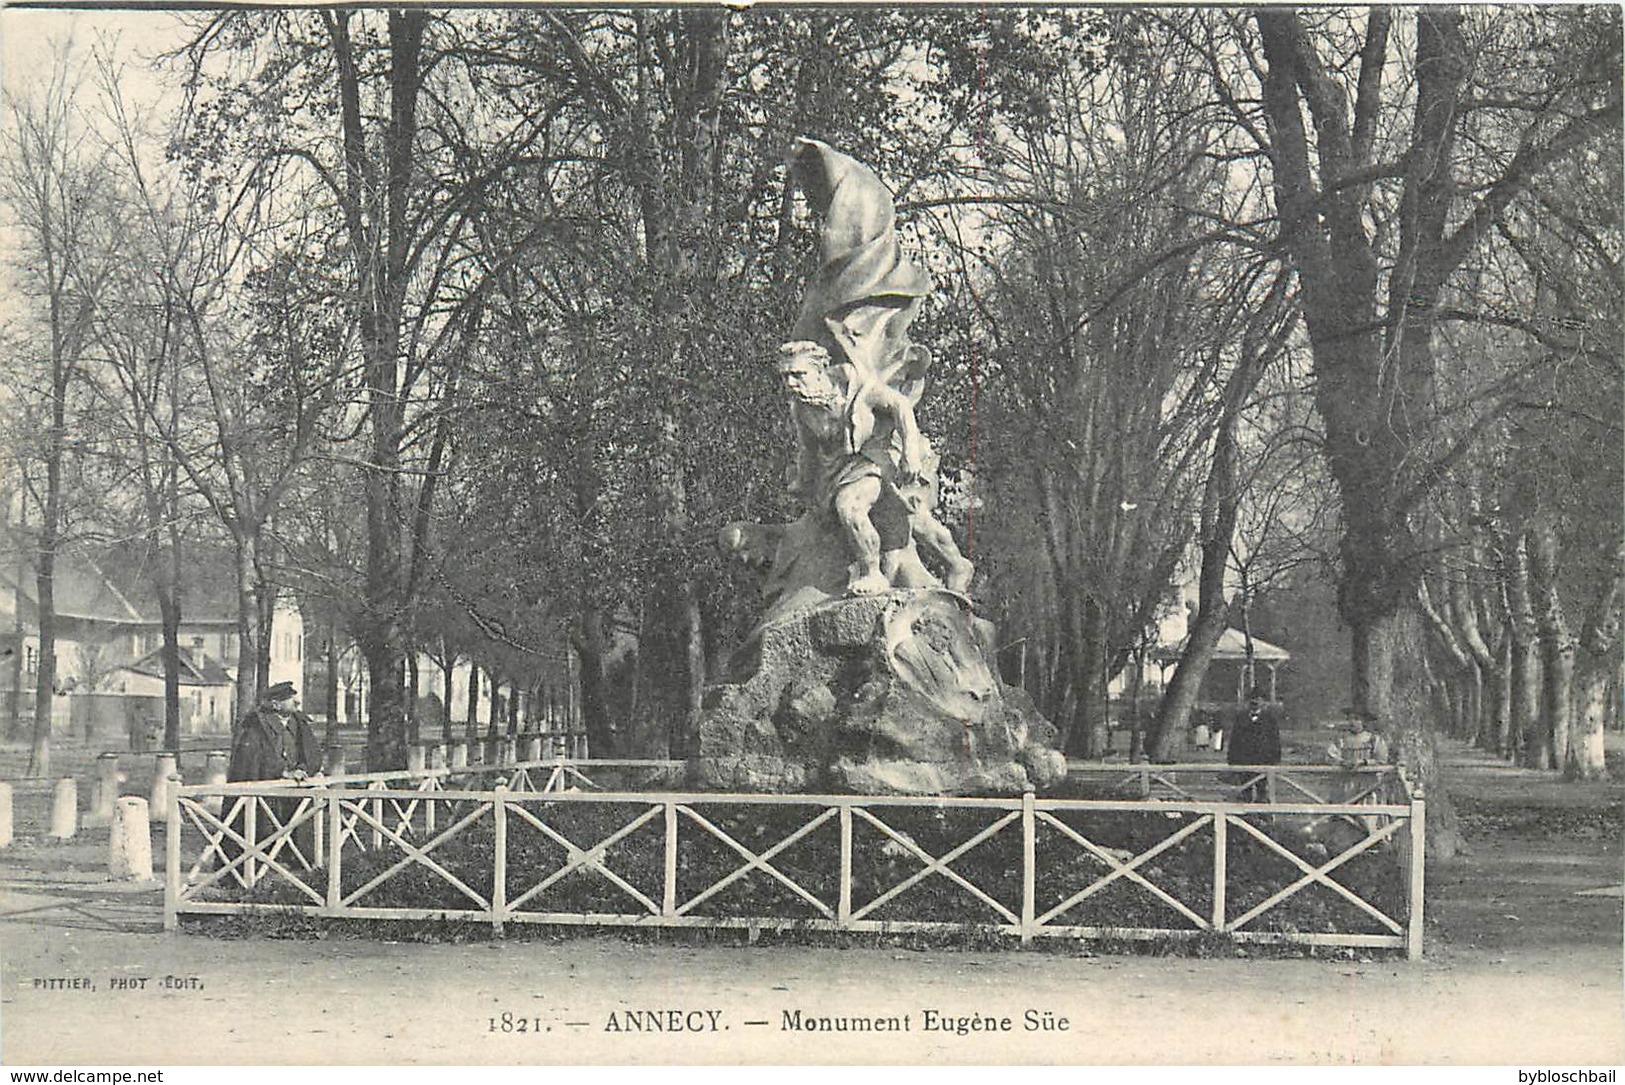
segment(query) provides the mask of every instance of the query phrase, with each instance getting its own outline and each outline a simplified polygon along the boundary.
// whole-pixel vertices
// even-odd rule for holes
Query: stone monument
[[[993,663],[994,629],[974,614],[968,594],[974,570],[937,514],[937,459],[914,416],[933,356],[907,335],[932,282],[905,257],[896,234],[892,196],[871,170],[818,140],[801,139],[792,150],[791,173],[821,220],[820,261],[789,339],[770,359],[787,393],[796,448],[788,486],[805,511],[791,524],[731,523],[721,531],[720,546],[762,574],[765,614],[735,656],[731,681],[707,689],[690,774],[700,786],[746,791],[932,794],[1009,793],[1052,783],[1064,775],[1064,760],[1054,748],[1055,731],[1020,690],[1001,684]]]

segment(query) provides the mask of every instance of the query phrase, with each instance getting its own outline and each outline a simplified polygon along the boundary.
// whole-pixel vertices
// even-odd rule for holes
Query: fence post
[[[180,787],[178,783],[170,789],[166,812],[164,926],[165,930],[172,931],[178,928],[178,906],[181,887],[181,846]]]
[[[331,788],[326,792],[327,814],[327,855],[328,880],[326,892],[326,913],[337,918],[341,904],[341,860],[344,828],[339,793]]]
[[[11,784],[4,782],[0,782],[0,850],[10,847],[14,840],[13,801],[13,793]]]
[[[1223,809],[1214,813],[1213,898],[1212,926],[1215,932],[1224,932],[1226,928],[1227,842],[1228,814]]]
[[[851,923],[852,903],[852,875],[853,841],[852,807],[850,802],[842,802],[839,808],[840,861],[838,883],[837,922],[842,928],[847,927]]]
[[[245,888],[251,889],[257,884],[258,874],[258,863],[256,853],[258,847],[257,814],[260,800],[255,794],[243,795],[244,809],[243,833],[245,841],[243,871],[245,879]]]
[[[1029,788],[1023,792],[1021,811],[1023,859],[1023,882],[1020,938],[1023,944],[1030,944],[1035,927],[1036,865],[1036,825],[1034,792]]]
[[[1407,957],[1411,960],[1421,959],[1423,952],[1426,826],[1424,798],[1420,786],[1416,785],[1410,804],[1410,867],[1408,885],[1408,902]]]
[[[665,846],[664,859],[664,879],[662,909],[662,916],[670,918],[676,915],[678,848],[678,818],[675,800],[667,799],[664,805]]]
[[[493,791],[494,839],[494,872],[491,901],[494,933],[501,937],[507,906],[506,900],[507,802],[507,786],[499,782]]]
[[[311,866],[316,869],[324,868],[326,861],[327,838],[326,823],[328,805],[326,799],[328,785],[323,782],[321,792],[312,792],[312,824],[313,828],[311,850]]]

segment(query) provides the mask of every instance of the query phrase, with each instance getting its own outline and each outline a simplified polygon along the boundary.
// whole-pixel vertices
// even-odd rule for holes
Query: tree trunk
[[[1461,645],[1476,664],[1477,717],[1474,722],[1474,740],[1480,749],[1499,751],[1507,703],[1503,693],[1506,686],[1501,653],[1491,648],[1485,637],[1480,622],[1480,607],[1465,583],[1458,581],[1452,583],[1448,599],[1448,609],[1453,625],[1460,633]],[[1475,564],[1481,565],[1486,562],[1482,546],[1476,540],[1471,553]]]
[[[478,722],[478,713],[480,682],[480,668],[472,658],[469,663],[469,678],[467,692],[467,713],[465,723],[465,732],[466,740],[471,743],[479,739]]]
[[[1597,780],[1606,778],[1605,751],[1605,730],[1610,704],[1611,660],[1600,660],[1587,656],[1577,671],[1575,686],[1576,728],[1570,746],[1569,757],[1564,767],[1565,775],[1568,779]]]
[[[234,724],[244,716],[267,685],[265,672],[261,669],[262,649],[260,631],[259,603],[257,599],[255,539],[239,530],[233,539],[237,640],[237,647]]]
[[[1531,598],[1527,539],[1520,533],[1513,545],[1507,587],[1509,613],[1511,724],[1518,763],[1528,768],[1547,769],[1553,768],[1550,745],[1541,726],[1541,686],[1538,647],[1538,630]]]
[[[1495,751],[1505,759],[1514,760],[1517,754],[1517,733],[1514,717],[1514,692],[1513,641],[1510,623],[1502,634],[1500,649],[1500,662],[1495,672],[1496,680],[1494,691],[1495,706],[1494,717],[1496,726]]]
[[[51,423],[45,455],[46,491],[36,560],[36,595],[39,650],[34,724],[27,775],[44,777],[50,774],[51,727],[56,683],[56,618],[54,594],[54,574],[63,518],[62,470],[67,438],[66,405],[70,364],[62,337],[61,299],[54,288],[50,298],[50,316],[52,377]]]
[[[441,741],[449,744],[455,740],[452,721],[452,702],[453,676],[457,659],[448,653],[440,655],[437,661],[442,673],[442,684],[444,692],[441,721]]]
[[[1477,725],[1479,674],[1475,660],[1464,644],[1456,628],[1434,604],[1428,585],[1425,580],[1418,585],[1418,602],[1422,613],[1435,635],[1433,642],[1441,649],[1449,665],[1445,675],[1439,681],[1445,705],[1444,717],[1450,721],[1449,731],[1453,736],[1471,741]]]
[[[406,676],[406,696],[408,741],[415,744],[421,740],[422,721],[419,717],[419,702],[421,695],[421,677],[418,659],[416,651],[408,651],[405,658]]]
[[[359,338],[363,359],[369,433],[366,466],[362,474],[366,519],[365,597],[357,632],[371,682],[371,704],[367,722],[367,760],[371,771],[404,767],[406,758],[407,717],[400,674],[405,653],[402,620],[411,603],[405,577],[404,548],[408,521],[399,465],[405,436],[405,408],[400,389],[401,321],[411,270],[413,168],[422,46],[429,13],[423,10],[395,10],[388,13],[389,71],[389,115],[382,146],[382,171],[372,157],[363,122],[361,80],[349,29],[350,11],[336,11],[325,16],[338,74],[339,110],[346,167],[343,212],[357,285]],[[385,196],[382,216],[373,211],[378,190]]]
[[[1428,805],[1427,823],[1429,855],[1440,860],[1449,860],[1459,852],[1463,843],[1458,819],[1443,785],[1435,739],[1426,717],[1417,707],[1426,703],[1427,677],[1423,665],[1425,646],[1422,618],[1418,608],[1406,608],[1397,614],[1367,621],[1354,627],[1354,702],[1356,709],[1373,713],[1414,785],[1419,786]]]
[[[1539,637],[1539,654],[1542,673],[1540,737],[1546,752],[1542,768],[1561,768],[1567,763],[1572,717],[1573,676],[1576,649],[1557,589],[1558,548],[1555,528],[1543,515],[1530,528],[1528,534],[1532,598]]]
[[[1172,681],[1165,694],[1150,748],[1153,760],[1169,761],[1183,745],[1183,738],[1215,649],[1229,621],[1231,607],[1224,595],[1224,583],[1240,505],[1236,432],[1243,403],[1255,387],[1267,356],[1263,348],[1254,346],[1226,383],[1224,409],[1216,430],[1212,462],[1203,497],[1201,563],[1198,584],[1197,613]]]
[[[36,565],[36,590],[38,641],[39,645],[35,687],[36,700],[27,776],[44,777],[50,774],[52,712],[56,679],[55,655],[56,641],[56,619],[54,605],[54,579],[56,531],[43,532]],[[56,515],[52,502],[47,502],[47,520]]]
[[[501,676],[494,670],[487,669],[487,716],[485,724],[487,737],[493,739],[500,737],[501,715],[499,701],[499,693],[501,685]]]
[[[28,565],[25,557],[19,557],[12,602],[14,614],[13,630],[14,642],[10,660],[11,678],[9,696],[9,720],[6,734],[8,739],[18,739],[22,731],[22,706],[23,694],[25,625],[24,620],[24,585],[27,575]]]
[[[1078,655],[1075,685],[1079,693],[1077,704],[1077,723],[1072,735],[1074,754],[1090,760],[1104,757],[1108,751],[1110,739],[1108,686],[1107,677],[1110,649],[1107,637],[1106,616],[1102,607],[1091,603],[1084,603],[1082,616],[1083,638]]]
[[[594,608],[587,608],[581,617],[581,635],[573,642],[579,665],[580,705],[583,725],[588,737],[589,747],[598,757],[616,757],[624,754],[610,716],[607,700],[605,658],[608,648],[603,615]]]
[[[1604,734],[1611,706],[1610,689],[1616,668],[1616,657],[1622,620],[1622,601],[1625,597],[1625,543],[1615,549],[1612,578],[1589,612],[1582,632],[1575,687],[1576,727],[1564,767],[1565,776],[1571,779],[1596,780],[1606,777]]]
[[[331,747],[337,744],[340,709],[339,701],[340,693],[338,673],[339,664],[338,629],[336,617],[330,609],[328,616],[326,635],[326,672],[324,680],[328,711],[324,740],[326,746]]]
[[[376,631],[368,631],[359,638],[369,677],[369,700],[366,724],[366,760],[369,772],[404,769],[406,763],[404,693],[401,682],[402,653],[398,642]]]
[[[164,673],[164,750],[179,752],[181,744],[179,673],[180,669],[179,628],[182,615],[180,603],[174,591],[166,585],[156,592],[160,613],[163,669]]]

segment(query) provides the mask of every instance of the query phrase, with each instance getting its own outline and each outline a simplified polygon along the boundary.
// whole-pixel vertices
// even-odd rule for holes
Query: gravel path
[[[1532,824],[1495,824],[1462,862],[1430,872],[1428,957],[1423,961],[1223,959],[768,946],[655,944],[608,936],[428,946],[355,940],[228,940],[161,932],[157,892],[113,885],[100,874],[101,852],[91,844],[20,846],[0,860],[0,1056],[6,1064],[353,1064],[742,1063],[1458,1063],[1539,1066],[1625,1063],[1625,1006],[1622,1002],[1621,843],[1616,833],[1576,830],[1572,812],[1618,806],[1618,786],[1570,787],[1457,750],[1453,792],[1562,812],[1559,836]]]

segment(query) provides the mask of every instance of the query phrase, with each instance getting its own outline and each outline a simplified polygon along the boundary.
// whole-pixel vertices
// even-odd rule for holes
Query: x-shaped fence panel
[[[951,865],[1013,824],[1018,826],[1021,816],[1019,810],[1005,813],[941,855],[934,855],[918,844],[909,834],[898,831],[884,820],[871,808],[853,806],[853,816],[874,827],[903,850],[924,864],[918,871],[880,892],[864,905],[852,907],[851,920],[859,921],[878,911],[883,906],[933,875],[939,876],[989,908],[1009,924],[1020,924],[1020,915]]]
[[[341,894],[337,903],[340,909],[349,908],[402,871],[416,864],[432,872],[483,911],[492,908],[492,898],[479,893],[441,863],[430,857],[429,853],[456,839],[472,826],[487,818],[493,810],[490,804],[479,803],[452,824],[421,845],[414,843],[408,826],[399,821],[386,822],[378,816],[379,799],[359,799],[347,800],[340,798],[336,803],[339,819],[371,826],[374,833],[374,851],[380,850],[384,840],[400,851],[402,858],[347,894]],[[341,868],[330,873],[334,879],[340,876]]]
[[[508,901],[509,912],[516,912],[574,873],[590,874],[617,888],[638,904],[644,913],[658,915],[662,909],[658,903],[609,866],[609,853],[616,845],[629,838],[660,815],[663,809],[659,804],[647,807],[594,844],[583,848],[569,836],[567,831],[555,826],[543,814],[554,807],[543,807],[540,814],[528,804],[515,801],[506,810],[563,850],[562,865]]]
[[[1330,877],[1330,873],[1395,835],[1403,824],[1397,819],[1358,840],[1317,866],[1285,846],[1244,817],[1225,814],[1228,823],[1239,827],[1269,851],[1283,858],[1303,872],[1301,876],[1240,915],[1225,922],[1224,929],[1233,932],[1242,930],[1246,925],[1310,886],[1324,886],[1376,920],[1394,935],[1403,935],[1404,928],[1399,921],[1385,913],[1346,885]]]
[[[1045,925],[1121,879],[1135,884],[1185,918],[1197,929],[1212,929],[1209,921],[1146,876],[1141,870],[1154,859],[1213,824],[1213,815],[1200,816],[1125,861],[1111,850],[1081,833],[1051,811],[1041,810],[1036,813],[1037,818],[1077,845],[1107,868],[1107,872],[1034,919],[1037,926]]]
[[[1024,797],[978,799],[549,790],[589,779],[572,765],[551,764],[542,791],[529,790],[541,777],[524,766],[492,791],[446,790],[447,773],[431,773],[403,789],[380,777],[350,787],[323,781],[175,788],[169,812],[166,922],[185,912],[223,912],[274,904],[324,916],[396,918],[446,916],[502,924],[506,921],[887,930],[982,927],[1019,937],[1179,937],[1221,933],[1240,939],[1421,949],[1423,804],[1399,777],[1273,772],[1269,782],[1294,800],[1248,803],[1175,797],[1148,802]],[[1210,765],[1207,786],[1182,771],[1135,770],[1159,787],[1196,794],[1219,783]],[[1330,914],[1291,903],[1312,893],[1354,916],[1354,928],[1302,929]],[[1357,832],[1310,834],[1330,820],[1358,827]],[[1349,866],[1381,849],[1388,858]],[[1398,788],[1406,802],[1379,802]]]
[[[684,901],[675,904],[671,914],[682,916],[692,913],[697,907],[753,872],[763,872],[787,888],[826,919],[836,919],[835,909],[802,884],[775,865],[771,860],[788,850],[837,816],[837,810],[831,807],[815,813],[806,822],[761,851],[757,851],[694,809],[692,805],[683,804],[676,807],[678,813],[699,827],[741,858],[743,862]]]
[[[313,840],[319,819],[318,795],[307,793],[294,797],[247,795],[233,797],[218,815],[207,804],[190,797],[177,797],[176,811],[203,837],[202,847],[187,876],[184,891],[187,899],[197,899],[204,890],[231,885],[245,889],[254,889],[269,875],[274,875],[276,884],[290,886],[316,905],[323,901],[316,887],[300,875],[315,871],[317,864],[294,837],[299,830],[309,825]]]

